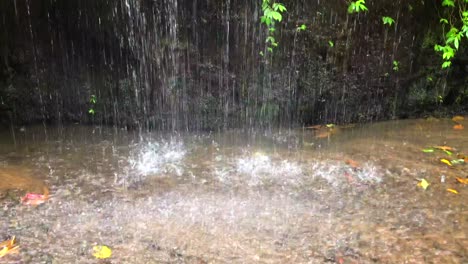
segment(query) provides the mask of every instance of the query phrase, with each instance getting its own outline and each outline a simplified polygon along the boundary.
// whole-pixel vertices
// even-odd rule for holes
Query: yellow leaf
[[[449,160],[445,159],[441,159],[440,161],[445,164],[449,166],[452,166],[452,164]]]
[[[451,188],[447,189],[447,191],[455,194],[458,194],[458,191],[454,189],[449,189]]]
[[[421,180],[417,185],[425,190],[427,189],[430,184],[430,183],[425,180],[426,179],[421,179]]]
[[[464,117],[462,116],[454,116],[452,119],[452,121],[457,122],[463,121],[464,119]]]
[[[468,178],[465,178],[465,179],[457,177],[457,179],[456,177],[457,181],[463,184],[468,185]]]
[[[14,236],[12,239],[1,242],[0,243],[0,258],[8,254],[12,253],[16,253],[19,248],[19,246],[15,245],[16,241]]]
[[[99,259],[105,259],[111,257],[112,253],[112,251],[109,247],[101,245],[99,245],[93,247],[93,252],[94,250],[93,256]]]

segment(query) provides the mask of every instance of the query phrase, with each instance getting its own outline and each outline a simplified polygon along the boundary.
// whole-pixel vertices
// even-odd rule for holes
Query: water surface
[[[453,130],[452,120],[429,119],[394,121],[330,130],[299,129],[257,133],[237,131],[218,133],[144,133],[77,125],[65,127],[30,127],[15,131],[15,141],[8,130],[0,135],[1,214],[0,238],[17,237],[21,248],[20,253],[5,258],[13,263],[93,263],[92,247],[97,244],[109,245],[113,250],[112,263],[326,263],[464,263],[468,262],[467,249],[468,212],[466,204],[468,189],[456,181],[456,177],[468,177],[468,165],[458,164],[450,167],[439,161],[443,158],[451,160],[468,153],[468,132]],[[22,206],[17,200],[26,192],[36,192],[46,185],[52,196],[48,202],[36,207]],[[455,149],[451,155],[437,149],[432,153],[425,153],[420,150],[434,146],[449,146]],[[427,190],[418,187],[417,182],[424,177],[430,184]],[[458,194],[447,192],[448,188],[457,190]]]

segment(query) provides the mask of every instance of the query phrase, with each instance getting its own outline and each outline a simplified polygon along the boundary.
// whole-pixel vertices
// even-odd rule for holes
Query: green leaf
[[[88,112],[89,114],[94,115],[95,114],[95,110],[91,108],[88,110]]]
[[[394,25],[394,21],[395,22],[393,18],[385,16],[383,16],[382,19],[384,25],[386,25],[386,24],[390,26],[392,26],[393,23]]]
[[[334,47],[334,42],[330,40],[329,39],[328,43],[330,47]]]
[[[447,150],[442,150],[449,156],[451,156],[453,153]]]
[[[440,23],[448,24],[448,20],[444,18],[441,18],[440,21]]]
[[[267,50],[272,53],[273,51],[274,50],[270,47],[267,47]]]
[[[276,11],[282,12],[287,11],[286,7],[282,4],[280,3],[274,3],[273,5],[273,9]]]
[[[259,55],[263,57],[264,55],[263,51],[261,51],[260,50]]]
[[[451,66],[451,61],[446,61],[442,64],[442,68],[447,68]]]
[[[455,7],[454,0],[443,0],[442,5],[443,6],[451,7]]]
[[[281,22],[282,21],[282,17],[281,13],[277,12],[272,12],[271,15],[272,13],[272,18],[277,21]]]
[[[422,149],[422,152],[427,153],[433,153],[435,150],[432,148],[428,148],[426,149]]]

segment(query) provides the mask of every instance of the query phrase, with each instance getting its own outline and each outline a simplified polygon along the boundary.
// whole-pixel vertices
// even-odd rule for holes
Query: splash
[[[138,173],[145,176],[162,173],[174,173],[180,177],[184,171],[182,162],[187,153],[183,143],[179,141],[171,141],[169,142],[150,142],[143,146],[137,153],[135,159],[131,161],[132,167],[135,168]]]

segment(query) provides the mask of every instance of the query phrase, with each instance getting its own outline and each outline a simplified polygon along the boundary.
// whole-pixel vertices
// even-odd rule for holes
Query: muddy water
[[[11,263],[98,263],[92,255],[92,246],[104,244],[114,249],[110,263],[419,263],[468,263],[468,208],[467,204],[468,188],[457,182],[455,177],[468,177],[468,164],[445,165],[440,159],[455,160],[457,154],[468,154],[468,133],[464,130],[455,132],[452,121],[431,119],[398,121],[336,129],[324,137],[324,127],[319,131],[304,129],[266,133],[245,133],[234,131],[225,133],[185,134],[130,133],[108,129],[80,126],[56,128],[30,127],[15,133],[15,144],[9,131],[0,135],[0,174],[5,195],[1,198],[0,225],[0,239],[16,236],[21,248],[19,253],[1,259]],[[26,192],[40,189],[42,184],[49,186],[51,199],[38,207],[22,206],[17,200]],[[455,148],[451,156],[440,150],[425,154],[421,149],[443,145]],[[426,191],[416,185],[422,177],[430,183]],[[457,190],[458,194],[447,192],[448,188]]]

